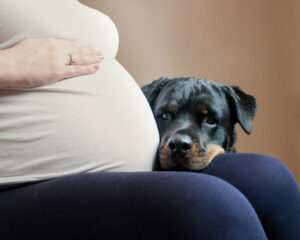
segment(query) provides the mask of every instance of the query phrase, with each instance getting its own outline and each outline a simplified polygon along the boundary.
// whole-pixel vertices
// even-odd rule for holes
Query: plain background
[[[237,85],[247,93],[252,95],[257,99],[258,109],[251,135],[247,135],[237,124],[238,136],[237,151],[259,153],[276,157],[282,160],[291,170],[300,183],[300,118],[300,84],[299,80],[300,72],[300,0],[253,0],[249,1],[235,0],[124,0],[80,0],[81,3],[98,10],[109,16],[118,28],[120,44],[117,59],[134,78],[140,87],[162,76],[175,77],[189,77],[206,78],[222,84]]]

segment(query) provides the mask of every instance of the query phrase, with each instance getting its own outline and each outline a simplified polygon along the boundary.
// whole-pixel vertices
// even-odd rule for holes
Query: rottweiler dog
[[[190,77],[184,78],[174,78],[162,77],[146,85],[141,88],[149,103],[156,121],[159,130],[160,138],[160,143],[157,154],[157,160],[153,170],[184,171],[200,171],[206,167],[217,154],[228,152],[236,152],[235,145],[237,138],[237,133],[234,127],[237,121],[248,135],[251,133],[252,123],[257,111],[257,105],[254,97],[247,94],[238,87],[222,85],[209,80]]]

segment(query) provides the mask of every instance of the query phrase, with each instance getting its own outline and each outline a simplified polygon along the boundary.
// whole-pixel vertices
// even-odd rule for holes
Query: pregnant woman
[[[297,239],[299,232],[296,226],[299,222],[299,189],[290,171],[277,159],[256,154],[222,154],[216,158],[204,174],[186,173],[151,172],[159,141],[159,134],[150,106],[136,82],[115,58],[118,50],[118,32],[112,20],[102,13],[86,6],[75,0],[0,0],[0,204],[0,239],[7,239],[209,239],[268,239]]]

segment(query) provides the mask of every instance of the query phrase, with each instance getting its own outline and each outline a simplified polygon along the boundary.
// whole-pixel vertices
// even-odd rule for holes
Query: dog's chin
[[[177,160],[171,162],[167,165],[161,165],[162,170],[175,171],[200,171],[206,167],[207,167],[208,163],[207,162],[207,157],[200,159],[193,159],[189,161],[175,161]]]
[[[214,144],[211,144],[207,145],[207,150],[204,155],[194,157],[191,159],[180,158],[178,159],[174,159],[167,161],[160,161],[162,170],[175,171],[200,171],[207,167],[213,159],[215,157],[220,154],[225,152],[225,151],[221,146]]]
[[[208,166],[207,159],[203,159],[202,161],[198,163],[184,164],[183,163],[182,167],[190,171],[199,171],[207,167]]]

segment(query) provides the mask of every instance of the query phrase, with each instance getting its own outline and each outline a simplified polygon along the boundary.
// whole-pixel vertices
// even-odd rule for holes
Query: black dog
[[[251,134],[252,122],[255,116],[257,109],[255,98],[247,94],[235,86],[229,86],[221,85],[215,82],[204,79],[188,78],[162,78],[145,85],[141,88],[147,99],[153,112],[160,134],[160,143],[158,151],[158,157],[156,166],[154,170],[171,170],[198,171],[206,167],[217,154],[228,152],[235,152],[236,132],[234,125],[238,122],[246,133]]]

